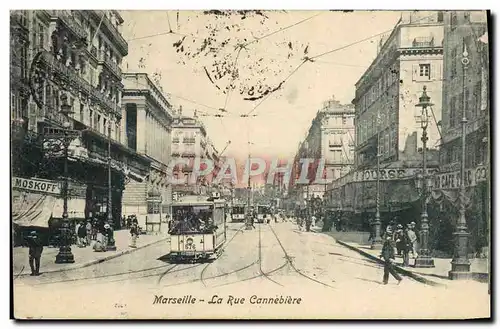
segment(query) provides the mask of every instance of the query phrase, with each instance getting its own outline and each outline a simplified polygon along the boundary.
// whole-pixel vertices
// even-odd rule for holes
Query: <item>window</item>
[[[84,122],[84,104],[82,103],[80,103],[80,122]]]
[[[455,96],[451,98],[450,102],[450,106],[449,123],[450,127],[455,127],[456,115],[457,110],[455,106],[456,106],[455,102],[456,98],[456,96]]]
[[[469,11],[465,11],[464,14],[464,18],[466,22],[470,22],[470,13]]]
[[[89,110],[89,126],[92,127],[93,127],[93,122],[94,118],[93,115],[93,110]]]
[[[106,134],[108,134],[107,119],[105,118],[103,118],[103,130],[104,134],[108,135]]]
[[[456,47],[452,49],[451,54],[451,76],[452,78],[456,76],[457,72],[457,67],[456,63],[457,59],[457,49]]]
[[[430,78],[430,71],[431,67],[430,64],[420,64],[419,67],[419,73],[420,77],[425,77]]]
[[[444,18],[444,15],[442,11],[440,11],[438,12],[437,21],[439,22],[443,22]]]
[[[345,125],[347,124],[347,119],[348,118],[344,117],[342,119],[342,124]]]
[[[452,32],[457,26],[458,20],[457,15],[456,13],[452,13],[451,16],[451,27],[450,25]]]
[[[38,39],[39,47],[41,48],[45,48],[45,26],[44,26],[41,24],[39,24],[38,27]]]
[[[97,116],[97,120],[95,128],[96,129],[99,131],[101,130],[101,116],[99,113]]]

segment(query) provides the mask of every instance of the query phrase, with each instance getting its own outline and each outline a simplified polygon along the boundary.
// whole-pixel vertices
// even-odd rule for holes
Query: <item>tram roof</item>
[[[189,195],[191,196],[184,196],[173,202],[172,206],[180,206],[201,205],[211,205],[215,203],[222,203],[225,201],[222,199],[215,199],[215,200],[210,197],[193,195]]]

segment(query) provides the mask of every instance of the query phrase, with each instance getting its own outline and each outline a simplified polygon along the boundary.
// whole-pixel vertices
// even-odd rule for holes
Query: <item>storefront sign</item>
[[[380,181],[393,181],[409,179],[414,179],[417,174],[422,172],[422,168],[393,168],[389,169],[380,169],[378,172]],[[345,185],[349,183],[362,182],[377,181],[377,170],[373,169],[360,171],[353,172],[337,180],[332,183],[332,189],[338,188]],[[432,168],[427,170],[427,174],[431,175],[438,171],[436,169]]]
[[[461,182],[460,171],[455,171],[453,172],[443,173],[439,174],[434,177],[434,189],[456,189],[460,187]],[[480,182],[487,180],[487,170],[486,166],[481,166],[471,169],[467,169],[465,172],[465,187],[471,187],[475,186]]]
[[[34,179],[28,179],[16,177],[13,177],[12,184],[13,188],[34,191],[49,194],[55,194],[59,195],[61,193],[61,189],[59,183],[60,182],[53,181]]]

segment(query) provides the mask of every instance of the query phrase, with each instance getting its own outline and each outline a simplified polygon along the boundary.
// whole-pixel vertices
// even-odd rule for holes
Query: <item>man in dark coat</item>
[[[32,231],[26,240],[29,248],[29,263],[31,270],[31,276],[38,276],[39,274],[41,256],[43,251],[43,245],[36,232],[37,231]]]
[[[384,242],[381,253],[380,257],[384,260],[384,270],[383,283],[384,285],[388,283],[389,273],[397,280],[398,280],[398,284],[403,280],[395,270],[393,262],[395,258],[394,248],[391,237],[387,236]]]

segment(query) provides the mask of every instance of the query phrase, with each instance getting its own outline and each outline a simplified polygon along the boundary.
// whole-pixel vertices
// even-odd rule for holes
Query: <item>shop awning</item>
[[[18,191],[14,190],[12,198],[12,219],[14,224],[24,227],[48,227],[50,218],[62,218],[63,208],[63,199],[50,195],[37,193],[33,193],[26,191]],[[77,198],[68,198],[68,218],[79,218],[77,219],[85,218],[84,209],[85,211],[85,199]]]
[[[51,195],[32,193],[27,192],[13,191],[12,200],[12,219],[14,224],[25,227],[47,227],[52,214],[56,198]]]

